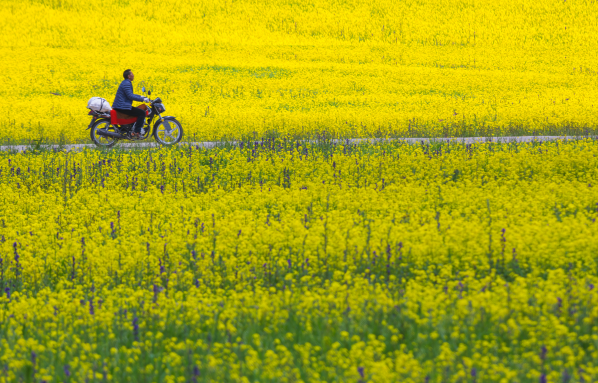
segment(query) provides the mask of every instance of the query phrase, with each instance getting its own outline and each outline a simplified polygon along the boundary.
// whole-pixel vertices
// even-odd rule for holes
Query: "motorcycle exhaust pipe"
[[[98,129],[97,132],[98,135],[107,137],[116,138],[122,138],[124,137],[120,134],[115,132],[111,132],[106,130],[100,129]]]

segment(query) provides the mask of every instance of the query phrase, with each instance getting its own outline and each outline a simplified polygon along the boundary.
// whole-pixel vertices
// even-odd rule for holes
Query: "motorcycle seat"
[[[132,124],[136,122],[136,117],[131,116],[118,112],[115,110],[111,110],[110,112],[111,120],[111,124],[116,125],[125,125]],[[146,116],[149,115],[149,109],[146,109]]]
[[[135,117],[129,116],[118,112],[114,110],[111,110],[110,114],[111,118],[111,124],[116,125],[125,125],[135,123],[136,119]]]

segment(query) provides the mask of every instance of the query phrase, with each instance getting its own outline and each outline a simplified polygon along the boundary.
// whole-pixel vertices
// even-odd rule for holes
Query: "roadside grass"
[[[590,138],[598,135],[598,127],[586,125],[552,125],[537,130],[521,125],[510,125],[497,128],[483,124],[475,125],[462,123],[444,124],[428,124],[410,120],[407,130],[397,130],[381,127],[368,135],[361,135],[350,127],[342,134],[336,134],[324,128],[301,134],[290,134],[279,129],[273,128],[251,134],[225,135],[208,139],[197,133],[185,134],[180,143],[205,142],[219,143],[259,141],[267,139],[305,140],[304,141],[367,139],[436,138],[502,137],[541,136],[565,136],[579,138]],[[28,145],[33,150],[38,150],[45,146],[63,147],[67,145],[92,144],[87,129],[85,138],[78,136],[69,136],[63,133],[52,135],[39,126],[36,138],[11,138],[10,131],[15,128],[14,124],[0,134],[0,146],[5,147]],[[150,136],[144,143],[155,143],[154,138]],[[84,130],[87,126],[81,125],[80,130]],[[182,129],[186,129],[184,123]]]

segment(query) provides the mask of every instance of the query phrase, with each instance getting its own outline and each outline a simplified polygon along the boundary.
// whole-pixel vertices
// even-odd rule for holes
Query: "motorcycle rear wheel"
[[[112,126],[109,120],[100,120],[93,125],[90,132],[90,136],[92,141],[96,146],[104,148],[110,148],[114,146],[120,139],[109,137],[99,135],[97,131],[101,129],[116,133],[114,126]]]

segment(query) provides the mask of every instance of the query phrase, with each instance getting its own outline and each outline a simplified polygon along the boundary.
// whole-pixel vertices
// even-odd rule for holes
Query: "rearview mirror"
[[[142,92],[145,93],[146,91],[145,87],[142,87]]]
[[[151,90],[149,90],[148,93],[149,96],[151,96]]]

